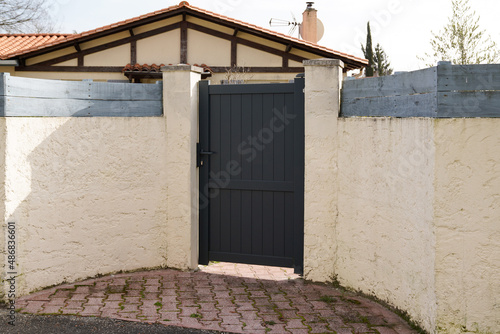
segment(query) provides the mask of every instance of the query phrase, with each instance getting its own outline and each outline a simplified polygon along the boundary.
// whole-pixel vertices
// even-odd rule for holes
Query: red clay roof
[[[49,41],[42,44],[31,45],[24,48],[18,48],[10,52],[1,52],[0,59],[6,59],[36,51],[65,42],[70,41],[89,36],[136,22],[158,15],[163,14],[183,8],[186,8],[192,11],[207,15],[211,17],[235,24],[260,32],[312,48],[326,52],[366,65],[369,64],[367,60],[337,51],[303,40],[280,33],[238,20],[197,7],[191,5],[186,1],[182,1],[177,5],[171,6],[167,8],[139,16],[102,27],[77,34],[57,35],[61,37],[55,40]],[[54,33],[46,36],[56,36]]]
[[[8,57],[8,55],[17,53],[34,48],[44,46],[42,45],[55,43],[66,40],[67,37],[73,34],[0,34],[0,58],[4,59]]]

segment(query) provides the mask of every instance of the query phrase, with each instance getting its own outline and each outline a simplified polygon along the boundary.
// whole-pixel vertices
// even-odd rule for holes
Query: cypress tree
[[[373,51],[371,33],[370,24],[368,21],[367,26],[367,35],[366,46],[361,45],[365,58],[369,61],[368,65],[366,68],[366,77],[373,77],[374,73],[374,56]]]

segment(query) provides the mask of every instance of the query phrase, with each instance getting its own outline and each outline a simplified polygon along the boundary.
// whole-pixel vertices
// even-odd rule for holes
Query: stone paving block
[[[320,301],[310,301],[309,303],[312,305],[313,309],[318,310],[327,310],[332,309],[332,306],[331,306],[327,303]]]
[[[218,311],[217,307],[215,302],[209,302],[205,303],[201,303],[199,304],[200,308],[199,309],[200,311],[213,312]]]
[[[227,325],[221,324],[220,326],[222,327],[224,331],[235,333],[241,333],[243,331],[243,327],[240,325]]]
[[[139,305],[137,304],[122,304],[120,308],[120,312],[138,312],[139,310]]]
[[[271,306],[272,304],[269,298],[255,298],[254,301],[254,305],[257,306]]]
[[[142,301],[140,296],[131,296],[125,295],[123,299],[123,302],[129,304],[140,304],[144,301]]]
[[[165,324],[243,333],[306,333],[309,325],[314,333],[330,333],[334,330],[341,334],[355,332],[390,334],[398,333],[407,334],[415,333],[401,318],[377,303],[351,293],[345,293],[330,286],[305,282],[293,273],[292,269],[220,263],[202,267],[200,272],[181,272],[170,269],[122,274],[87,280],[83,283],[67,284],[39,292],[20,298],[17,305],[29,313],[61,311],[65,314],[77,314]],[[330,304],[321,301],[321,296],[331,296],[337,300]],[[364,323],[363,319],[376,326],[371,328]],[[190,314],[199,314],[202,318],[192,318]]]
[[[243,311],[237,310],[237,312],[241,315],[242,319],[250,319],[252,320],[256,319],[260,319],[257,315],[257,311],[253,310],[247,311]]]
[[[289,302],[274,302],[274,303],[279,310],[296,310],[296,308],[292,306],[291,306]]]
[[[193,314],[198,314],[198,311],[199,309],[195,307],[179,307],[180,312],[181,311],[179,315],[181,317],[189,317]]]
[[[143,288],[143,284],[140,282],[132,282],[128,284],[128,289],[131,290],[142,290]]]
[[[384,327],[376,326],[372,328],[376,330],[381,334],[399,334],[396,331],[388,327]]]
[[[266,327],[264,322],[260,319],[243,319],[242,322],[245,326],[244,327],[245,330],[251,329],[258,330],[265,330]]]
[[[142,299],[155,299],[159,298],[159,293],[157,292],[144,292],[140,295],[143,296]]]
[[[175,289],[176,287],[175,282],[170,281],[166,281],[162,280],[161,282],[162,284],[162,288],[163,290],[168,289]]]
[[[198,314],[200,314],[202,319],[206,321],[219,321],[219,312],[211,311],[198,311]]]
[[[197,290],[196,294],[197,296],[206,295],[213,296],[215,295],[212,290],[212,289],[208,287],[204,287],[202,288],[198,287]]]
[[[71,295],[70,300],[73,301],[86,301],[88,294],[77,294],[75,293]]]
[[[65,308],[73,309],[74,308],[83,308],[83,302],[81,301],[68,301],[65,306]]]
[[[277,314],[259,314],[259,316],[263,321],[265,324],[274,323],[279,323],[284,324],[284,321],[282,317],[281,317]]]
[[[241,311],[251,311],[255,309],[254,304],[251,302],[243,302],[235,301],[234,304],[236,307],[238,312]]]
[[[350,323],[349,326],[353,328],[356,333],[371,333],[376,332],[366,324],[364,323]]]
[[[77,308],[73,309],[67,308],[61,308],[61,313],[65,315],[79,315],[79,313],[83,311],[83,308]]]
[[[178,305],[181,307],[199,307],[197,300],[198,299],[192,298],[190,299],[179,299],[179,301]]]
[[[288,319],[301,319],[302,317],[298,314],[297,310],[278,310],[278,311],[282,316],[283,318]]]
[[[160,312],[158,313],[159,321],[179,321],[178,314],[177,312]]]
[[[118,316],[118,313],[119,309],[101,309],[101,317],[105,317],[106,318],[111,317]]]
[[[127,284],[126,279],[127,278],[120,277],[116,277],[112,280],[112,284],[110,285],[125,286]]]
[[[236,294],[238,295],[233,295],[235,302],[250,302],[251,300],[248,294]]]
[[[90,287],[86,285],[82,285],[78,284],[77,286],[76,284],[76,290],[73,292],[76,294],[84,294],[86,295],[90,293]]]
[[[218,308],[219,316],[226,315],[232,316],[237,315],[238,315],[237,310],[236,312],[236,307],[226,306],[227,307]]]
[[[293,329],[289,331],[286,333],[301,334],[305,334],[309,333],[309,329]]]
[[[256,308],[260,314],[276,314],[276,313],[275,309],[269,306],[265,306],[265,305],[263,306],[256,306]]]
[[[179,305],[178,303],[164,302],[163,301],[161,308],[162,311],[180,311],[178,307]]]
[[[159,317],[158,309],[154,307],[141,307],[140,310],[140,315],[150,318],[155,318]]]
[[[220,325],[219,321],[207,321],[203,319],[199,321],[201,322],[199,323],[203,326],[202,328],[209,330],[222,331],[224,330]]]
[[[309,325],[310,329],[309,333],[333,333],[333,331],[328,328],[326,324],[316,323],[318,324],[313,324]]]
[[[69,290],[59,289],[50,297],[55,298],[69,298],[71,295],[72,291]]]
[[[183,326],[196,329],[202,329],[203,327],[203,326],[199,319],[188,317],[190,318],[185,317],[181,317],[180,320],[180,325]]]
[[[288,330],[297,328],[298,329],[303,329],[308,327],[304,325],[301,319],[286,319],[285,324],[285,328],[288,329]]]
[[[35,295],[29,297],[31,298],[28,298],[32,301],[49,301],[51,300],[50,295],[52,295],[53,292],[47,292],[43,293],[39,293]]]
[[[103,308],[108,309],[119,309],[121,305],[124,302],[121,300],[111,300],[109,301],[104,301],[104,305]]]
[[[106,300],[105,298],[105,302],[108,301],[122,301],[123,299],[123,294],[121,293],[111,293],[113,294],[108,294]]]
[[[290,333],[290,331],[286,330],[284,324],[274,324],[276,325],[267,326],[265,327],[270,329],[271,330],[266,332],[269,333],[273,334],[275,333],[277,334],[286,333]]]
[[[59,314],[62,306],[44,306],[41,312],[45,314]]]
[[[281,293],[271,293],[269,296],[271,301],[274,302],[288,302],[288,300],[286,298],[285,294]]]
[[[223,326],[226,325],[230,325],[241,324],[242,320],[241,316],[238,314],[234,315],[221,315],[219,316],[222,321],[221,323]]]
[[[336,328],[330,328],[334,330],[335,330],[337,334],[352,334],[353,332],[353,328],[347,327],[338,327]]]
[[[176,289],[162,289],[160,293],[160,297],[163,296],[177,296],[177,292]]]
[[[194,291],[179,291],[178,294],[177,293],[179,299],[192,299],[197,298],[197,293]]]
[[[58,306],[56,305],[64,306],[68,300],[69,299],[63,298],[51,298],[50,301],[47,302],[43,305],[52,306]]]
[[[84,316],[95,315],[100,315],[101,313],[100,308],[99,306],[91,305],[89,306],[85,306],[83,311],[80,312],[80,315]]]
[[[160,292],[160,286],[158,285],[159,286],[153,285],[145,285],[143,290],[141,291],[148,292]]]
[[[217,304],[217,307],[236,307],[234,303],[233,303],[231,299],[218,299],[220,300],[216,300]]]

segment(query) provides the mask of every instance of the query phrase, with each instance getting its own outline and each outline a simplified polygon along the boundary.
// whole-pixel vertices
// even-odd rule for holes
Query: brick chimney
[[[301,27],[301,35],[304,40],[314,43],[318,43],[317,20],[317,10],[313,8],[314,2],[307,2],[307,7],[303,14],[303,21]]]

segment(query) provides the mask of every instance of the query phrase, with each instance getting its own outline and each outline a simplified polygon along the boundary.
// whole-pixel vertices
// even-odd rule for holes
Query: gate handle
[[[199,153],[199,154],[204,155],[211,155],[216,153],[217,152],[206,151],[205,152],[202,148]]]

